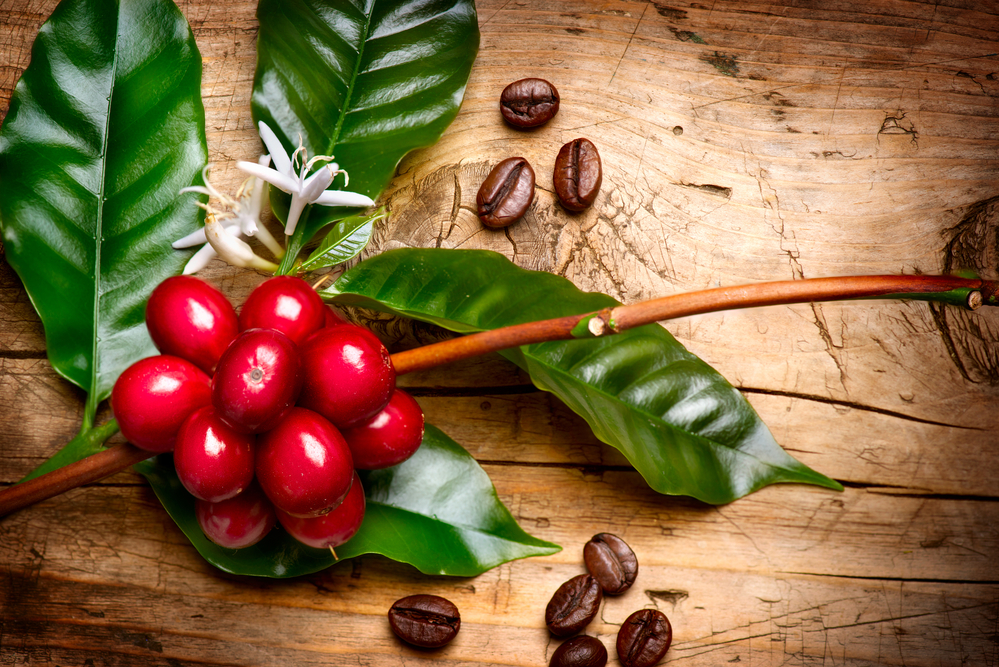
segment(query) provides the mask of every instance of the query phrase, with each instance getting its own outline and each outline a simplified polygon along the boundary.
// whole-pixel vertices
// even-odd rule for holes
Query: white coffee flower
[[[237,192],[235,200],[221,193],[212,186],[208,178],[209,165],[201,172],[206,186],[192,186],[181,189],[180,193],[195,192],[218,200],[227,210],[221,212],[209,204],[197,203],[219,222],[228,234],[235,236],[243,235],[248,237],[257,236],[266,247],[278,258],[283,256],[284,250],[260,221],[263,199],[263,182],[253,177],[246,180]],[[184,248],[203,245],[188,262],[184,269],[184,275],[190,275],[204,268],[217,253],[206,237],[206,227],[202,228],[174,242],[171,247]],[[260,164],[265,167],[269,165],[271,159],[267,156],[261,156]]]
[[[204,231],[209,245],[225,261],[234,266],[265,271],[273,273],[279,266],[256,255],[248,244],[220,223],[210,211],[206,216]]]
[[[308,160],[306,150],[301,143],[291,156],[287,154],[279,139],[262,120],[259,124],[259,135],[269,152],[275,168],[243,161],[237,162],[236,166],[245,172],[271,184],[292,196],[284,233],[290,236],[295,230],[304,207],[308,204],[331,206],[366,207],[374,204],[373,200],[363,194],[340,190],[328,190],[336,175],[343,173],[347,184],[347,174],[333,160],[332,156],[316,156]],[[307,175],[319,161],[328,163],[313,174]]]

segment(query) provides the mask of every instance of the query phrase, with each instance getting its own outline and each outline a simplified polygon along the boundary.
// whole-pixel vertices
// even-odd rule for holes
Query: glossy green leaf
[[[664,328],[654,323],[605,338],[543,343],[515,349],[502,353],[527,371],[537,387],[554,393],[587,421],[599,439],[621,450],[654,490],[662,493],[688,495],[716,505],[728,502],[774,482],[801,482],[839,489],[840,485],[790,457],[779,445],[744,397],[711,367],[681,346]],[[344,274],[323,296],[336,302],[378,309],[433,323],[463,333],[594,311],[618,304],[608,295],[582,292],[560,276],[520,269],[498,253],[477,250],[397,249],[369,258]]]
[[[277,134],[290,154],[302,142],[310,156],[330,154],[349,175],[349,189],[376,199],[390,179],[399,161],[411,150],[434,144],[458,112],[480,39],[474,0],[260,0],[257,11],[260,27],[257,46],[258,56],[252,99],[253,119],[265,121]],[[303,237],[307,240],[326,224],[343,216],[345,209],[312,205]],[[274,200],[288,199],[272,188],[272,207],[280,217],[288,205]]]
[[[400,465],[385,470],[361,472],[367,500],[365,518],[356,536],[335,549],[339,560],[374,553],[415,566],[421,573],[474,576],[510,560],[558,552],[559,546],[534,538],[522,530],[498,497],[488,477],[468,453],[439,430],[428,424],[423,443],[412,457]],[[136,465],[136,469],[147,478],[165,508],[202,556],[213,565],[229,573],[270,577],[291,577],[315,572],[338,562],[329,551],[302,545],[278,527],[256,545],[239,550],[222,548],[205,538],[194,515],[195,501],[177,480],[170,455],[163,455]]]
[[[386,216],[384,209],[372,214],[360,214],[349,216],[331,225],[326,235],[319,245],[300,266],[299,270],[304,272],[339,265],[357,256],[364,248],[370,239],[375,223]]]
[[[107,397],[119,373],[135,360],[155,352],[144,324],[144,304],[155,284],[181,270],[188,255],[172,250],[170,242],[197,229],[202,215],[191,197],[178,197],[178,190],[197,181],[207,157],[201,89],[201,58],[186,19],[169,0],[64,0],[42,27],[33,46],[30,64],[17,83],[0,136],[0,213],[6,258],[18,273],[44,325],[48,356],[55,370],[88,393],[88,410]]]

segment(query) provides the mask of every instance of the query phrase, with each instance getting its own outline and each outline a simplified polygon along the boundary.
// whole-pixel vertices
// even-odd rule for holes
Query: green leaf
[[[414,456],[398,466],[380,471],[361,472],[367,500],[365,518],[356,536],[335,549],[340,560],[373,553],[413,565],[422,573],[464,576],[474,576],[510,560],[558,552],[559,546],[534,538],[522,530],[498,497],[487,475],[464,449],[433,426],[427,425],[424,441]],[[147,478],[165,508],[202,556],[218,569],[235,574],[274,577],[291,577],[315,572],[338,562],[329,551],[301,545],[278,526],[258,544],[239,550],[222,548],[205,538],[194,515],[195,501],[177,480],[170,454],[137,464],[136,469]]]
[[[31,62],[16,86],[0,136],[0,220],[7,259],[18,273],[44,325],[48,357],[56,371],[89,393],[83,428],[85,433],[98,403],[107,397],[120,372],[135,360],[156,353],[144,324],[145,303],[155,284],[181,270],[188,254],[173,251],[170,242],[195,230],[203,216],[191,197],[178,197],[178,190],[197,181],[207,156],[201,89],[201,58],[187,22],[175,5],[167,0],[64,0],[42,27],[33,46]]]
[[[334,224],[321,243],[299,267],[299,271],[312,271],[317,269],[339,265],[357,256],[364,248],[370,239],[375,222],[384,218],[388,214],[382,209],[372,214],[359,214],[348,217]]]
[[[662,326],[652,324],[603,338],[534,344],[501,353],[525,369],[539,388],[552,392],[587,421],[598,438],[620,450],[656,492],[687,495],[715,504],[730,502],[770,483],[799,481],[841,490],[840,485],[793,459],[779,445],[744,397],[711,367],[681,346]],[[348,271],[322,296],[337,302],[382,310],[433,323],[458,332],[471,333],[520,323],[591,312],[618,304],[608,295],[582,292],[565,279],[548,273],[522,270],[497,253],[476,250],[398,249],[368,259]]]
[[[254,121],[265,121],[282,141],[290,155],[302,141],[310,156],[331,154],[349,174],[349,189],[376,199],[390,180],[399,161],[410,151],[435,143],[458,112],[480,39],[474,0],[367,0],[358,3],[345,0],[260,0],[257,11],[260,27],[257,46],[258,59],[251,104]],[[303,238],[308,240],[327,224],[343,216],[346,209],[312,206]],[[272,207],[279,216],[287,209],[286,196],[271,187]]]

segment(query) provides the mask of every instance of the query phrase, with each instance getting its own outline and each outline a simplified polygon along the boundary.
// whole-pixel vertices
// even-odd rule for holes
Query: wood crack
[[[19,360],[35,359],[42,360],[47,358],[47,354],[46,350],[9,350],[7,351],[0,352],[0,359]]]
[[[989,429],[944,422],[922,418],[891,410],[862,404],[855,402],[835,399],[817,395],[769,389],[738,386],[739,391],[746,393],[793,398],[860,410],[920,423],[951,428],[978,431],[984,431]]]
[[[999,585],[999,580],[975,579],[956,579],[934,578],[904,577],[869,575],[854,575],[801,571],[779,571],[779,574],[822,577],[868,581],[941,584],[974,585]],[[852,627],[869,624],[938,614],[943,612],[934,611],[903,617],[894,617],[890,619],[878,619],[839,626],[829,626],[828,630],[842,627]],[[978,604],[965,607],[956,607],[945,611],[949,612],[961,611],[991,606],[995,603]]]
[[[928,491],[924,493],[914,492],[912,487],[904,487],[896,485],[863,483],[838,480],[845,487],[858,490],[862,490],[870,493],[895,497],[928,500],[984,502],[999,502],[999,496],[990,496],[971,494],[936,493]]]

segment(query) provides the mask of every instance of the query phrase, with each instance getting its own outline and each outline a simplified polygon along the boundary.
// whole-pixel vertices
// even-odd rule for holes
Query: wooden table
[[[895,301],[773,307],[696,317],[664,325],[744,392],[785,448],[805,463],[843,482],[843,493],[783,484],[721,507],[652,493],[616,451],[598,442],[584,422],[498,357],[404,377],[432,421],[478,458],[522,527],[565,548],[556,555],[513,562],[474,578],[430,577],[380,557],[362,557],[301,579],[274,581],[224,575],[201,561],[138,475],[126,472],[0,520],[0,664],[81,665],[403,665],[418,660],[454,664],[545,665],[556,645],[543,626],[543,608],[558,584],[582,571],[581,546],[597,531],[616,532],[633,546],[642,564],[639,580],[625,596],[608,600],[590,631],[611,648],[621,620],[638,607],[658,607],[672,619],[676,638],[666,661],[694,665],[999,665],[999,315]],[[407,156],[382,200],[392,210],[370,251],[399,246],[490,247],[528,268],[548,270],[627,302],[718,285],[863,273],[939,273],[968,267],[994,279],[999,269],[999,15],[991,2],[663,2],[484,0],[478,6],[483,41],[460,114],[437,146]],[[79,426],[82,395],[54,374],[46,359],[43,330],[17,278],[5,263],[0,272],[0,484],[12,484],[70,439]],[[232,161],[254,157],[259,146],[249,112],[257,27],[253,2],[181,1],[204,56],[204,96],[214,180],[231,190],[242,180]],[[525,155],[538,170],[537,201],[523,221],[504,231],[484,230],[471,211],[478,184],[498,158]],[[463,623],[457,641],[438,653],[418,652],[397,642],[384,617],[393,600],[418,591],[444,595],[460,606]],[[559,146],[581,135],[596,142],[606,173],[597,206],[572,216],[554,203],[549,166]],[[0,1],[0,109],[4,110],[52,0]],[[505,83],[528,75],[548,78],[562,93],[562,111],[547,127],[525,134],[502,124],[496,102]],[[239,303],[263,276],[214,264],[205,276]],[[396,348],[435,333],[380,320],[375,327]]]

